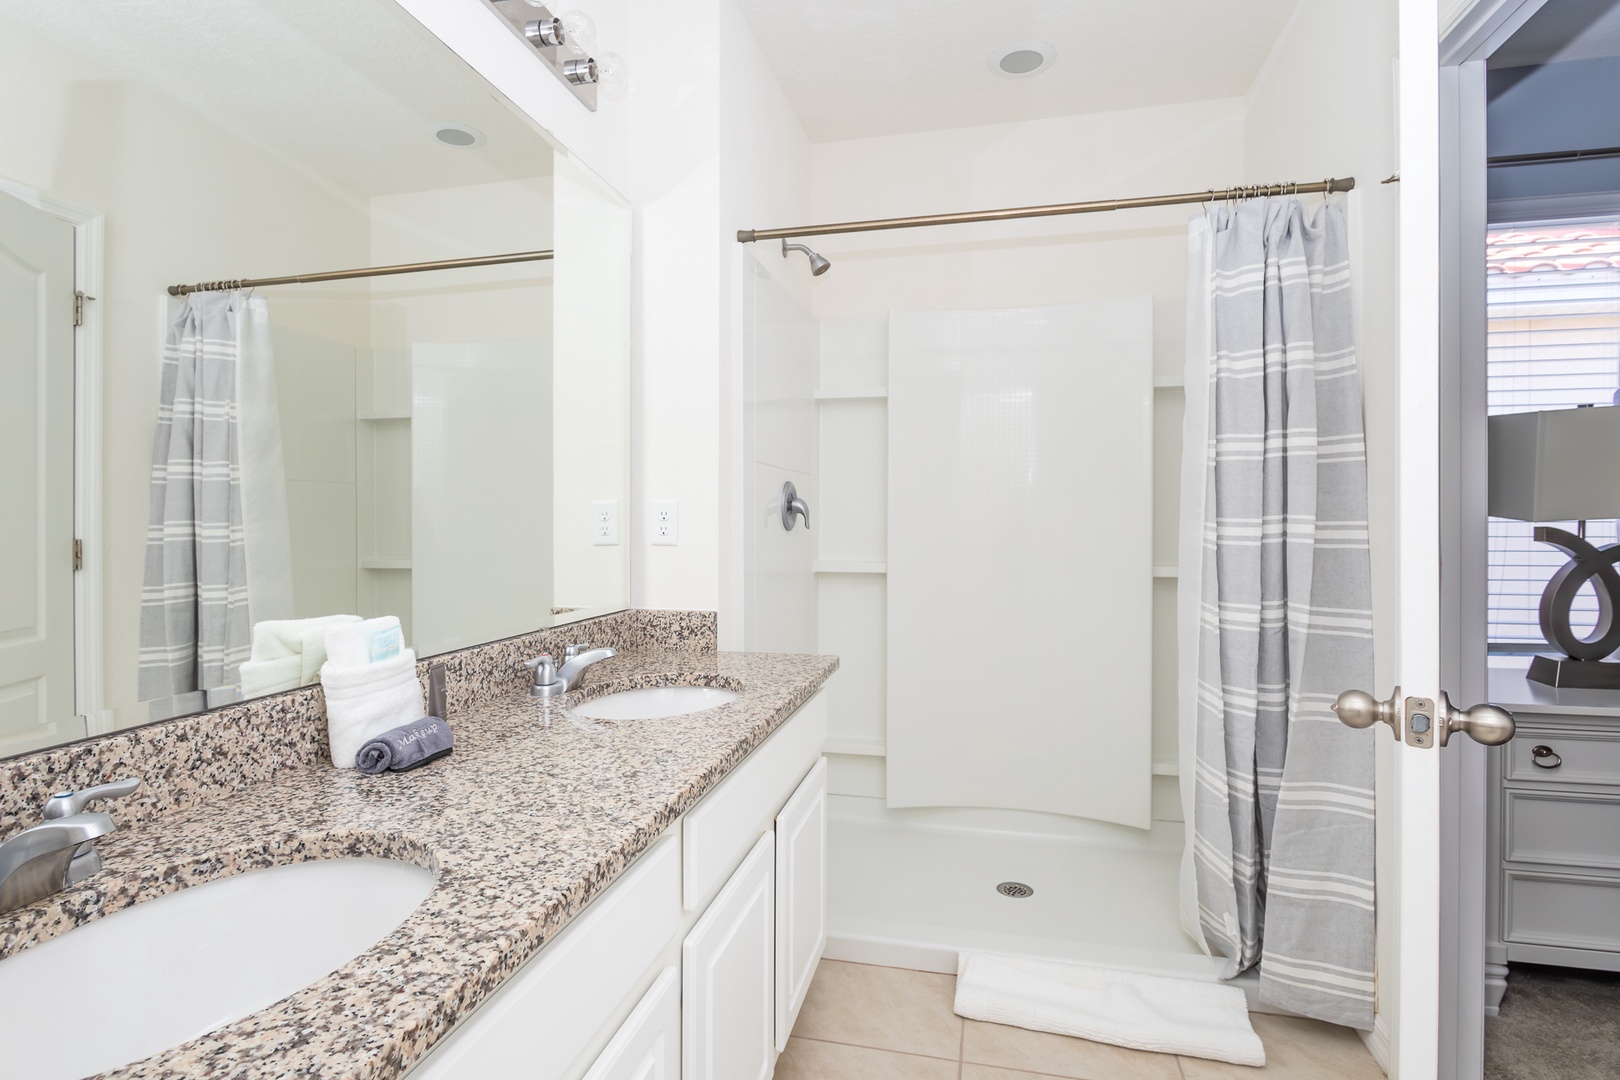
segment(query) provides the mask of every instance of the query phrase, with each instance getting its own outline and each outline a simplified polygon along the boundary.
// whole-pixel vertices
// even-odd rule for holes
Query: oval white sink
[[[386,936],[422,902],[433,888],[432,871],[390,859],[334,859],[297,863],[223,878],[129,907],[0,961],[0,1080],[76,1080],[143,1059],[260,1010],[340,968]]]
[[[628,720],[673,717],[717,707],[733,701],[739,696],[737,692],[719,687],[663,687],[628,690],[590,700],[572,710],[575,715],[598,720]]]

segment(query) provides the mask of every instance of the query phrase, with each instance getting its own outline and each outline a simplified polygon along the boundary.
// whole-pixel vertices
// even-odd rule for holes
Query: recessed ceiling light
[[[471,148],[481,146],[486,142],[486,136],[480,131],[467,125],[451,123],[435,125],[432,130],[434,138],[443,144],[457,148]]]
[[[992,71],[1004,77],[1021,78],[1032,76],[1046,70],[1055,60],[1055,51],[1048,43],[1028,41],[1011,44],[993,52],[989,58],[989,65]]]

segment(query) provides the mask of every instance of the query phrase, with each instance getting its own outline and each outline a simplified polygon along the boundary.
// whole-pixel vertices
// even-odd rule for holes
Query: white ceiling
[[[549,174],[552,152],[541,136],[464,63],[389,0],[98,0],[94,3],[68,3],[61,0],[0,0],[0,18],[35,32],[117,74],[182,101],[207,118],[365,197]],[[458,149],[436,142],[432,131],[447,122],[474,126],[488,136],[483,147]]]
[[[827,141],[1217,98],[1244,93],[1297,3],[1291,0],[740,0],[744,13],[813,142]],[[1004,46],[1026,40],[1044,41],[1055,48],[1057,61],[1037,76],[1016,80],[992,73],[987,58]]]
[[[1596,59],[1620,56],[1620,0],[1550,0],[1489,59],[1491,68],[1517,67],[1555,62]]]

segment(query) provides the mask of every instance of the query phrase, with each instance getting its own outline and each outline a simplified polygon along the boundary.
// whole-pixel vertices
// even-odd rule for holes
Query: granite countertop
[[[492,692],[450,718],[457,742],[454,754],[414,772],[376,776],[312,765],[286,769],[248,791],[128,826],[101,843],[105,871],[49,899],[0,916],[0,958],[115,910],[201,882],[268,866],[317,858],[380,856],[407,860],[436,873],[435,889],[409,918],[378,944],[329,976],[244,1019],[151,1058],[102,1075],[109,1078],[397,1078],[544,945],[818,688],[838,666],[834,657],[639,648],[592,667],[582,688],[561,706],[533,701],[522,688]],[[678,717],[612,723],[575,717],[569,707],[616,690],[659,685],[714,685],[741,692],[726,706]]]

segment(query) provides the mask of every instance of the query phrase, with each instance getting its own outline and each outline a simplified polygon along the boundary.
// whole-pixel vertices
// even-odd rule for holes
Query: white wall
[[[130,84],[27,31],[0,22],[0,176],[105,214],[104,343],[103,544],[86,557],[103,560],[105,701],[116,727],[147,719],[136,691],[136,660],[150,469],[167,285],[185,281],[364,264],[368,255],[365,206],[163,96]],[[354,304],[315,301],[277,305],[277,322],[335,341],[352,341],[360,326]]]
[[[589,611],[618,610],[627,598],[629,581],[627,517],[630,513],[628,412],[630,328],[624,316],[631,306],[631,217],[629,209],[572,159],[558,157],[553,178],[555,299],[552,326],[554,406],[548,467],[552,481],[554,584],[550,594],[555,605]],[[602,499],[618,505],[620,538],[616,545],[597,545],[594,540],[593,504]]]
[[[1327,0],[1302,0],[1247,96],[1245,174],[1249,182],[1355,175],[1359,186],[1347,197],[1356,308],[1356,338],[1362,371],[1367,440],[1375,652],[1373,693],[1388,694],[1399,674],[1399,495],[1401,478],[1395,453],[1399,400],[1398,186],[1378,183],[1397,171],[1394,123],[1395,109],[1396,2],[1350,5]],[[1393,741],[1379,735],[1377,869],[1380,912],[1391,912],[1389,888],[1395,873],[1396,826],[1388,799]],[[1398,971],[1389,919],[1379,918],[1378,969],[1385,978]],[[1391,996],[1381,983],[1379,1031],[1372,1048],[1382,1054],[1388,1034],[1383,1027]]]
[[[775,598],[813,598],[810,564],[814,552],[810,534],[799,528],[787,534],[769,520],[769,506],[789,473],[814,508],[812,403],[816,349],[813,324],[808,323],[811,275],[802,255],[783,260],[779,243],[738,244],[735,234],[740,229],[800,224],[810,219],[811,146],[805,133],[734,0],[721,0],[721,50],[726,59],[721,98],[721,206],[719,235],[724,346],[720,374],[720,529],[718,595],[721,647],[803,652],[814,645],[814,612],[798,612],[799,603],[774,603]],[[751,590],[743,581],[747,566],[762,569],[761,560],[744,558],[750,543],[762,544],[772,588]],[[749,342],[749,331],[765,327],[775,330]],[[749,435],[754,432],[779,437],[765,444]],[[749,318],[763,314],[765,306],[775,308],[762,322]]]

